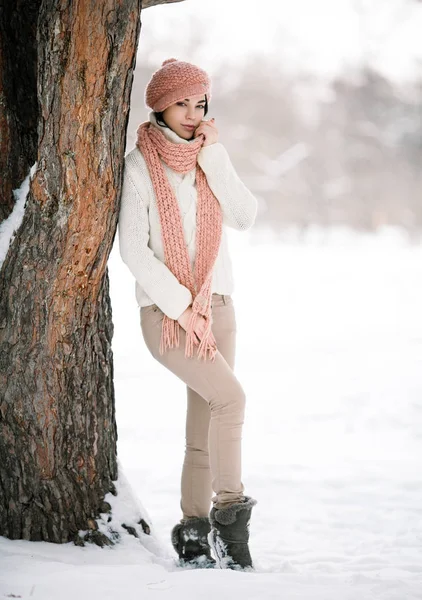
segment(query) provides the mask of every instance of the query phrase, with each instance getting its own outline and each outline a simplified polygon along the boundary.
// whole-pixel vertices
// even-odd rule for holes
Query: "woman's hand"
[[[195,324],[194,331],[198,339],[197,346],[202,337],[203,337],[206,325],[206,319],[202,315],[198,315],[197,319]],[[186,331],[189,320],[193,311],[190,305],[180,316],[177,320],[183,328]]]
[[[214,122],[216,120],[213,118],[207,121],[202,121],[196,129],[194,133],[194,137],[196,137],[200,134],[204,134],[205,140],[202,147],[210,145],[218,141],[218,131]]]

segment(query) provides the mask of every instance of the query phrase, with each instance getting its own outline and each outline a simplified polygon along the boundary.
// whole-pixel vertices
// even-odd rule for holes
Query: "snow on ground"
[[[235,371],[247,394],[247,409],[243,441],[243,479],[246,492],[259,500],[252,513],[250,546],[257,572],[251,573],[217,570],[177,570],[168,532],[181,516],[179,505],[180,476],[184,449],[185,385],[154,361],[143,343],[134,291],[134,280],[118,254],[117,237],[109,262],[115,331],[113,342],[120,470],[119,501],[114,510],[129,519],[135,505],[151,524],[153,536],[143,536],[141,542],[128,535],[115,549],[6,540],[0,537],[0,598],[18,597],[31,600],[146,599],[202,599],[371,600],[414,600],[422,597],[422,245],[411,246],[397,230],[385,230],[378,235],[360,235],[341,229],[327,231],[313,229],[300,238],[294,230],[277,243],[261,241],[255,234],[229,231],[236,288],[233,294],[238,328],[238,347]]]

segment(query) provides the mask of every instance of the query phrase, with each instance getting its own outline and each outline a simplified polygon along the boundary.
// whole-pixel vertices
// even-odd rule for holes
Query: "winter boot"
[[[258,502],[250,496],[245,496],[243,502],[236,503],[221,509],[212,508],[209,516],[210,518],[211,530],[208,536],[209,543],[217,559],[220,568],[227,568],[235,570],[253,569],[253,565],[248,546],[249,536],[249,526],[252,508]]]
[[[171,532],[171,538],[172,544],[179,557],[179,566],[185,566],[189,565],[200,568],[215,568],[216,562],[211,556],[210,549],[207,537],[210,531],[210,523],[208,517],[193,517],[175,525]]]

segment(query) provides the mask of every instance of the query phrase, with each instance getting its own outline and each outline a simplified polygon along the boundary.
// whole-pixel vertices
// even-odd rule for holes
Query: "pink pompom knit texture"
[[[208,185],[205,173],[197,163],[197,157],[204,141],[204,135],[201,134],[187,144],[175,143],[169,140],[155,127],[149,122],[144,122],[138,128],[136,145],[144,156],[151,178],[156,196],[159,213],[164,252],[165,263],[182,285],[189,289],[193,297],[192,312],[186,331],[185,357],[192,357],[194,345],[198,346],[198,358],[203,357],[206,361],[208,352],[210,360],[214,360],[218,349],[211,328],[212,323],[211,292],[214,265],[218,255],[222,234],[222,210],[219,202]],[[195,267],[193,274],[189,253],[184,234],[181,211],[175,194],[167,177],[161,159],[172,169],[180,173],[186,173],[196,167],[197,202]],[[180,323],[164,314],[159,354],[165,353],[166,349],[179,346]],[[206,321],[205,331],[199,343],[194,330],[198,315],[202,315]]]
[[[188,97],[203,94],[207,94],[207,100],[210,101],[211,97],[211,82],[210,78],[206,72],[194,64],[178,60],[173,57],[164,61],[161,68],[155,71],[146,87],[145,94],[145,105],[154,111],[159,112],[163,111],[172,104]]]

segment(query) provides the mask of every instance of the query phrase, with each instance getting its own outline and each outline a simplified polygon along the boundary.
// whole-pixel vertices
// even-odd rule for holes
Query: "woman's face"
[[[163,111],[163,118],[166,124],[181,137],[188,140],[192,138],[194,132],[203,119],[205,106],[205,95],[191,96],[181,101],[174,103]],[[191,128],[185,127],[187,124]]]

